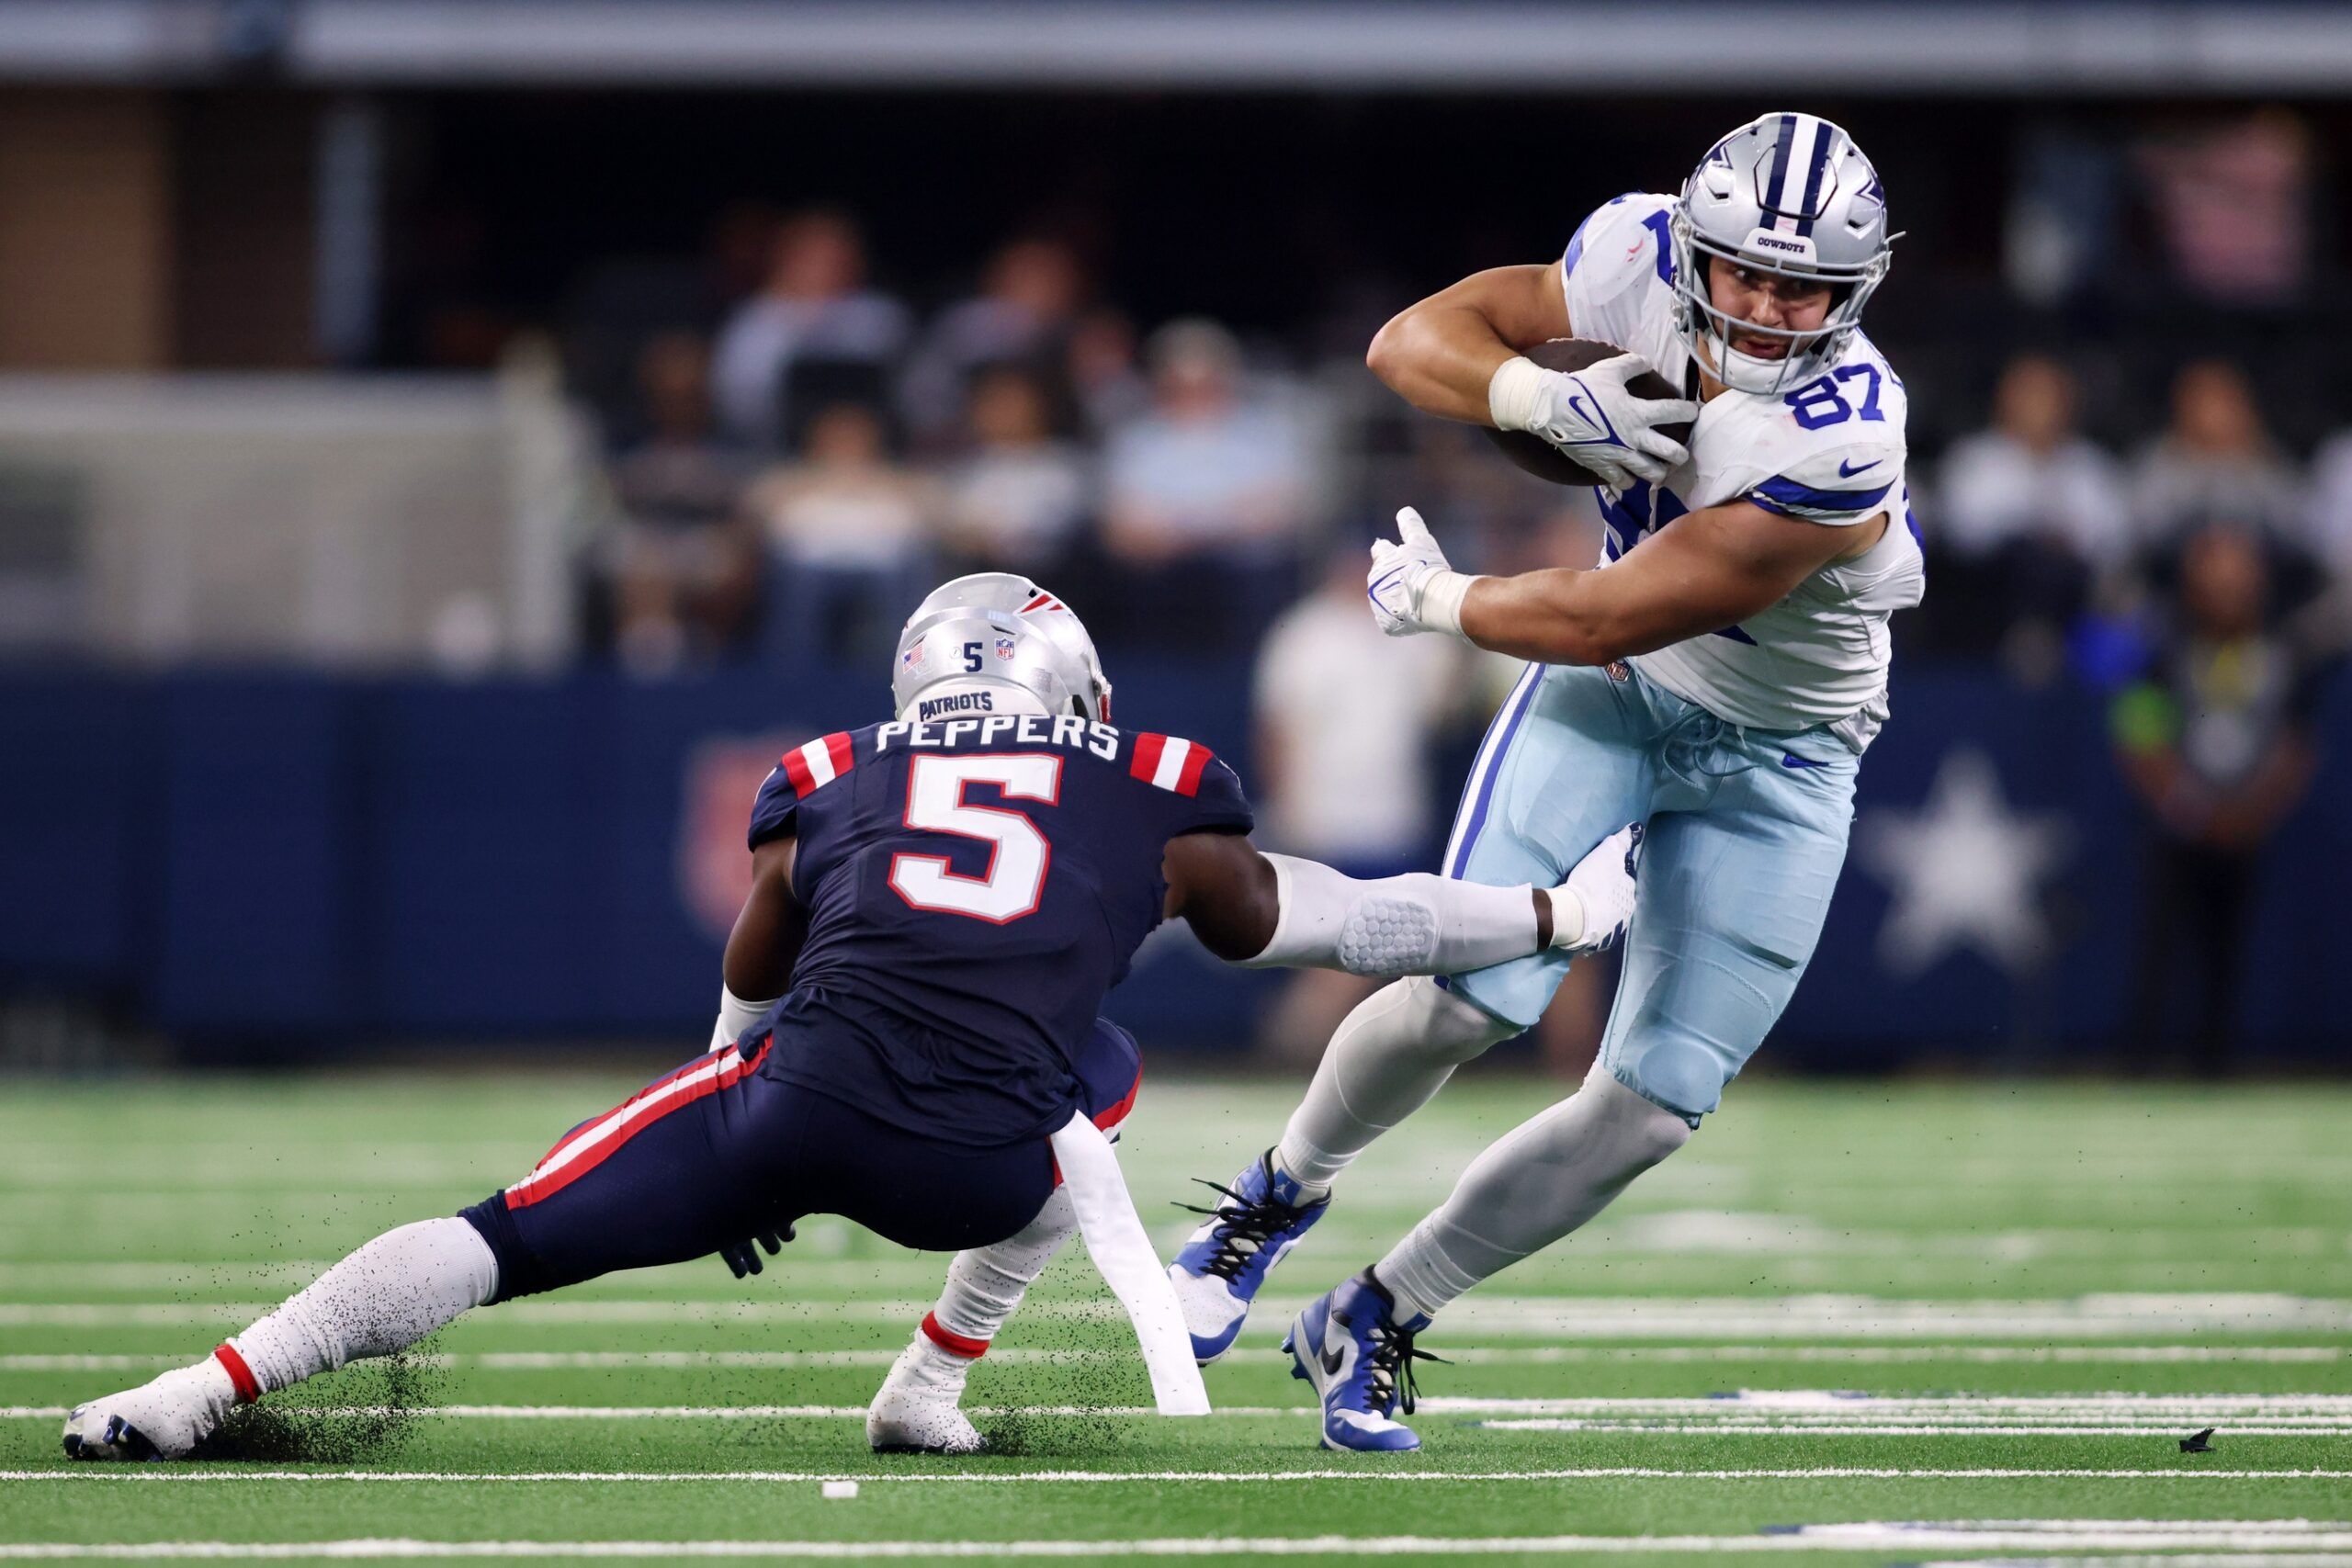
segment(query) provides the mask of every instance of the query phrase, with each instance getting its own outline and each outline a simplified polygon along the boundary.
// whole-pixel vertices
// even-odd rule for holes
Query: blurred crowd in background
[[[815,209],[733,214],[726,237],[762,258],[734,299],[698,292],[625,342],[630,375],[603,403],[609,486],[581,571],[597,648],[633,676],[652,681],[733,661],[884,659],[905,607],[944,575],[995,568],[1030,573],[1085,609],[1110,660],[1133,650],[1256,645],[1254,761],[1271,840],[1374,875],[1423,863],[1441,808],[1427,783],[1433,751],[1489,711],[1507,668],[1435,641],[1388,644],[1361,606],[1363,545],[1396,504],[1424,507],[1460,564],[1491,571],[1592,560],[1598,531],[1589,496],[1528,482],[1483,452],[1472,433],[1408,412],[1369,381],[1355,345],[1319,355],[1192,316],[1146,327],[1106,293],[1077,244],[1048,231],[1006,235],[959,297],[916,300],[885,289],[854,213]],[[2298,454],[2270,429],[2249,358],[2200,353],[2170,367],[2156,423],[2116,443],[2086,428],[2083,380],[2065,353],[2026,344],[2005,360],[1975,426],[1916,433],[1909,478],[1930,565],[1928,605],[1898,626],[1905,658],[1991,663],[2027,686],[2073,679],[2109,694],[2117,760],[2153,824],[2141,1026],[2161,1034],[2173,971],[2208,968],[2199,1051],[2222,1048],[2259,849],[2308,786],[2313,758],[2305,732],[2319,681],[2345,640],[2352,554],[2352,431]],[[2303,248],[2300,128],[2267,113],[2162,166],[2158,196],[2180,279],[2234,308],[2257,311],[2299,295]],[[1301,982],[1292,1001],[1324,1018],[1358,994],[1343,976]],[[2044,232],[2035,243],[2095,255],[2091,239]],[[1320,1039],[1320,1030],[1286,1015],[1271,1033]],[[2052,276],[2021,276],[2017,292],[2065,291]]]
[[[1478,430],[1413,412],[1364,368],[1364,347],[1387,315],[1475,267],[1555,259],[1582,214],[1626,186],[1672,189],[1709,135],[1770,106],[1760,100],[1542,93],[1249,93],[317,91],[232,80],[187,94],[1,93],[0,210],[40,242],[1,246],[0,650],[88,670],[307,669],[325,679],[538,680],[693,705],[721,686],[782,725],[818,690],[880,694],[899,623],[932,582],[976,569],[1026,572],[1081,610],[1111,664],[1215,699],[1193,717],[1243,764],[1267,842],[1370,874],[1432,863],[1462,771],[1513,671],[1455,643],[1378,637],[1361,602],[1365,545],[1402,504],[1421,508],[1459,567],[1491,573],[1598,560],[1593,497],[1536,481],[1498,458]],[[1896,619],[1895,718],[1869,804],[1933,795],[1923,770],[1994,740],[1956,686],[1910,707],[1923,755],[1898,765],[1906,681],[1952,670],[2039,714],[2098,712],[2094,772],[2047,784],[2079,821],[2120,788],[2139,805],[2138,908],[1978,951],[2002,968],[2030,1032],[2051,955],[2132,926],[2132,1029],[2219,1060],[2244,997],[2265,853],[2312,792],[2352,605],[2352,256],[2332,200],[2352,110],[2337,102],[1965,99],[1892,93],[1808,104],[1846,122],[1878,162],[1905,238],[1865,326],[1907,383],[1910,489],[1929,568],[1926,605]],[[1347,1004],[1352,981],[1302,979],[1284,1005],[1319,1017]],[[1560,1010],[1587,1040],[1607,990],[1589,964]],[[1536,149],[1526,162],[1460,156],[1473,143]],[[72,308],[11,312],[39,284]],[[1317,1040],[1322,1029],[1284,1014],[1270,1036]],[[1950,156],[1956,124],[1984,155]]]

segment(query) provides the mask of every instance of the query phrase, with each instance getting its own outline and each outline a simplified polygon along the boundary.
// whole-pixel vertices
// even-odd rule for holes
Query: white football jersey
[[[1763,729],[1795,729],[1828,722],[1856,752],[1868,744],[1886,717],[1890,615],[1924,596],[1924,561],[1904,477],[1905,400],[1903,387],[1873,345],[1857,331],[1837,363],[1801,385],[1770,395],[1726,390],[1703,404],[1690,443],[1690,459],[1657,487],[1640,483],[1618,497],[1601,491],[1606,564],[1679,515],[1743,499],[1785,515],[1845,526],[1890,513],[1882,539],[1860,557],[1826,566],[1777,604],[1742,623],[1630,660],[1645,677],[1730,722]],[[1607,342],[1637,353],[1671,382],[1686,387],[1690,356],[1675,327],[1668,223],[1672,197],[1633,192],[1600,207],[1577,230],[1560,264],[1568,317],[1577,338]]]

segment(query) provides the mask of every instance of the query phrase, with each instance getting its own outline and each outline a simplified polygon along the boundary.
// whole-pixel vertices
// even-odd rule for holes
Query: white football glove
[[[1611,834],[1580,860],[1561,887],[1554,890],[1554,947],[1577,953],[1602,951],[1620,940],[1634,913],[1636,897],[1636,875],[1645,827],[1637,822]],[[1571,895],[1582,917],[1573,931],[1564,915],[1562,894]]]
[[[1636,481],[1657,482],[1688,460],[1688,449],[1654,428],[1660,424],[1696,420],[1699,404],[1687,399],[1645,399],[1628,392],[1626,382],[1652,368],[1639,355],[1625,352],[1577,372],[1548,371],[1521,356],[1498,367],[1488,387],[1489,409],[1498,429],[1530,431],[1565,452],[1612,491],[1622,491]]]
[[[1460,636],[1460,606],[1473,578],[1451,570],[1447,559],[1416,510],[1407,506],[1396,514],[1401,543],[1379,538],[1372,546],[1367,593],[1377,626],[1393,637],[1436,630]]]

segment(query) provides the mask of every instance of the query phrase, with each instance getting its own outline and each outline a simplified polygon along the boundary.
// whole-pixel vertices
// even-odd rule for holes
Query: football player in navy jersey
[[[1112,726],[1109,684],[1078,617],[1024,579],[989,573],[945,584],[909,621],[895,661],[894,720],[816,739],[787,752],[758,793],[750,828],[754,885],[727,946],[715,1048],[565,1134],[522,1180],[457,1215],[409,1224],[373,1239],[205,1359],[71,1413],[63,1446],[76,1459],[178,1458],[190,1453],[233,1406],[356,1359],[402,1350],[470,1309],[632,1269],[721,1254],[744,1273],[807,1213],[838,1213],[908,1247],[956,1251],[946,1288],[873,1403],[867,1434],[876,1449],[971,1452],[981,1441],[958,1407],[965,1374],[1102,1186],[1071,1166],[1083,1154],[1134,1217],[1102,1141],[1128,1114],[1140,1076],[1135,1039],[1096,1012],[1152,928],[1177,916],[1219,957],[1252,964],[1325,964],[1369,974],[1451,973],[1557,947],[1586,951],[1613,939],[1633,906],[1629,835],[1600,847],[1558,888],[1494,886],[1417,875],[1359,883],[1315,863],[1259,853],[1247,840],[1251,816],[1235,773],[1197,742]],[[1172,1293],[1166,1309],[1188,1377],[1196,1378]],[[1156,1259],[1140,1273],[1164,1290]]]

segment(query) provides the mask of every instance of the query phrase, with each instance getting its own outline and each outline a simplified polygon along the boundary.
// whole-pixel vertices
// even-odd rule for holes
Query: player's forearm
[[[1489,386],[1498,367],[1518,355],[1484,314],[1469,305],[1443,301],[1442,298],[1422,301],[1390,320],[1374,337],[1367,355],[1367,364],[1382,381],[1418,409],[1447,419],[1490,425]]]
[[[1633,632],[1600,592],[1599,571],[1551,569],[1508,577],[1481,576],[1471,579],[1460,604],[1462,635],[1476,645],[1499,653],[1549,664],[1600,665],[1641,649],[1622,646]]]
[[[1495,886],[1417,874],[1369,880],[1353,879],[1318,862],[1270,853],[1262,858],[1275,877],[1278,914],[1271,935],[1253,955],[1235,960],[1250,967],[1321,967],[1378,976],[1461,973],[1542,952],[1555,942],[1555,906],[1551,891],[1528,886]],[[1580,912],[1566,935],[1572,940],[1583,933]]]

